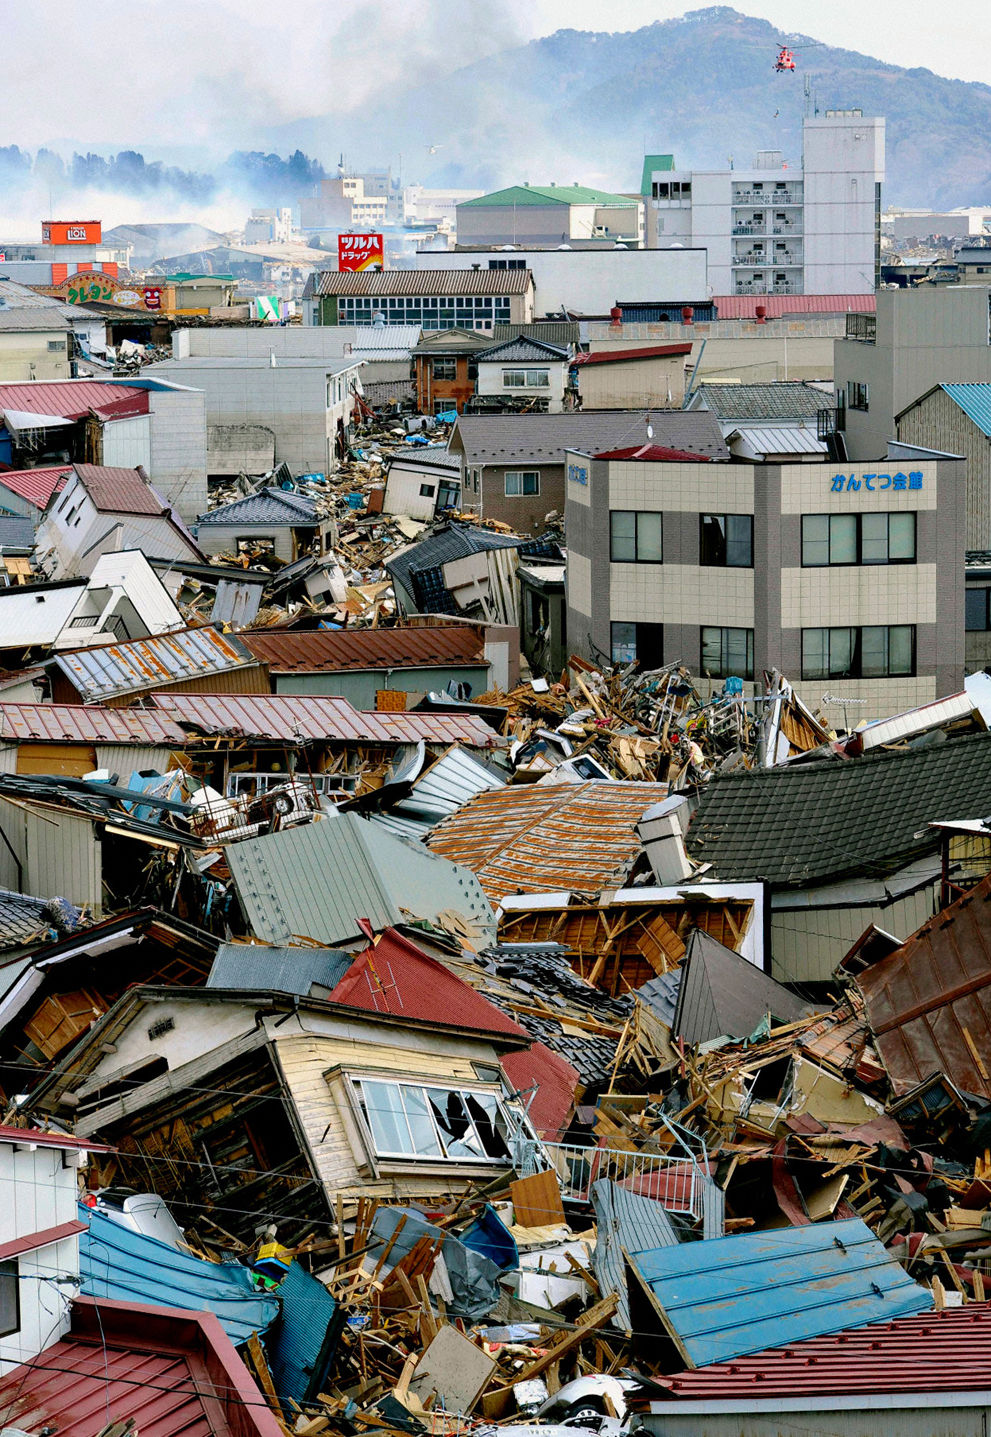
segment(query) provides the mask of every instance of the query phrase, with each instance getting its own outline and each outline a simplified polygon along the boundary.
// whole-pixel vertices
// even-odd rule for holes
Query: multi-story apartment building
[[[880,249],[880,200],[884,169],[885,119],[864,117],[860,110],[828,111],[803,120],[803,161],[800,168],[788,167],[780,150],[758,153],[752,168],[717,171],[686,171],[675,169],[672,155],[645,157],[642,188],[647,209],[648,247],[703,246],[708,250],[708,280],[714,294],[863,294],[876,289]]]
[[[964,669],[964,598],[965,462],[934,455],[862,465],[817,462],[796,464],[719,463],[647,445],[591,455],[568,452],[566,470],[568,640],[574,651],[652,668],[679,662],[689,666],[700,685],[718,688],[730,676],[753,682],[768,668],[783,671],[806,703],[824,710],[838,726],[890,715],[960,690]]]

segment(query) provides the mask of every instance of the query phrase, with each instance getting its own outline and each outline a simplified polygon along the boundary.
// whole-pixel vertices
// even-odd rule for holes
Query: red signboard
[[[342,272],[352,272],[384,269],[384,243],[382,234],[352,234],[339,234],[338,247],[338,269]]]
[[[101,244],[102,224],[98,221],[49,221],[42,223],[42,243],[57,245],[78,244]]]
[[[160,310],[162,305],[162,299],[161,288],[157,286],[145,286],[142,291],[145,308],[152,311]]]

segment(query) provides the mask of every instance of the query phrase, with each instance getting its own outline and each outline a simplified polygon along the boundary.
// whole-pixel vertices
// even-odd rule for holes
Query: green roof
[[[627,195],[621,195],[577,185],[556,185],[544,186],[521,185],[509,187],[465,202],[462,207],[489,207],[498,208],[523,205],[538,206],[552,203],[609,206],[634,206],[638,201]]]
[[[663,171],[671,171],[675,170],[674,156],[670,154],[655,154],[651,155],[645,155],[644,160],[641,187],[641,195],[647,196],[651,195],[651,177],[654,172]]]

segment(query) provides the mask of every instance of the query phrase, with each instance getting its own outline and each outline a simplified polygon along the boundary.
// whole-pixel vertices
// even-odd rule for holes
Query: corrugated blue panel
[[[278,1289],[282,1310],[281,1320],[266,1339],[269,1361],[276,1390],[284,1403],[288,1398],[300,1404],[316,1395],[327,1373],[317,1371],[318,1361],[325,1365],[332,1354],[324,1349],[325,1336],[336,1311],[336,1302],[324,1286],[294,1262]]]
[[[991,436],[991,383],[948,383],[940,386],[986,436]]]
[[[632,1262],[689,1367],[699,1367],[806,1338],[928,1310],[934,1305],[931,1293],[919,1286],[885,1250],[861,1219],[765,1231],[631,1254]]]
[[[136,1231],[81,1205],[78,1216],[90,1227],[79,1239],[82,1292],[87,1296],[215,1314],[235,1346],[247,1340],[253,1332],[264,1333],[279,1313],[279,1299],[255,1292],[251,1272],[239,1265],[204,1261]]]

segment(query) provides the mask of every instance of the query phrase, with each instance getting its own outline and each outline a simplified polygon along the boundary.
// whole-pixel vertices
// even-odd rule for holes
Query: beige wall
[[[25,332],[21,331],[0,331],[0,382],[61,379],[70,377],[67,347],[69,337],[67,331],[60,329],[48,331]],[[61,344],[58,352],[48,350],[49,342]]]
[[[942,389],[936,389],[928,398],[904,415],[897,427],[897,437],[903,442],[962,456],[967,460],[966,528],[968,550],[982,550],[991,547],[991,442]]]
[[[647,406],[680,408],[684,397],[685,381],[685,364],[690,356],[674,355],[619,363],[578,366],[579,386],[583,409],[643,408]],[[608,348],[604,345],[595,345],[592,350]]]
[[[694,349],[684,362],[689,371],[699,363],[698,377],[712,380],[721,377],[757,382],[790,379],[831,379],[833,375],[833,345],[845,332],[845,316],[815,315],[773,320],[760,325],[752,320],[720,320],[691,324],[630,323],[617,326],[594,322],[589,324],[589,347],[592,352],[658,344],[690,342]]]

